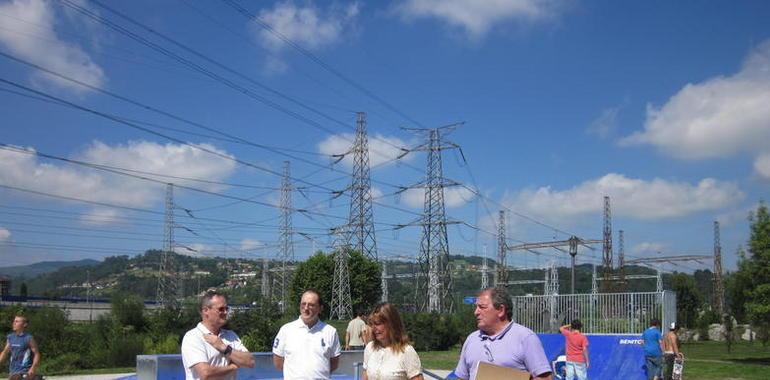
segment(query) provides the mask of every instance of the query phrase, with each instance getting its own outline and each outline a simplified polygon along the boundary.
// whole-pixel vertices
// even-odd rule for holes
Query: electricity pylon
[[[495,274],[495,287],[504,287],[508,280],[507,260],[506,256],[509,249],[506,240],[506,235],[505,214],[504,210],[499,210],[498,237],[498,262]]]
[[[720,230],[720,226],[718,221],[714,221],[714,264],[713,283],[714,309],[720,316],[724,311],[724,286],[722,276],[722,260],[721,253]]]
[[[603,259],[602,263],[603,267],[603,278],[610,278],[612,275],[613,260],[612,241],[612,230],[611,219],[610,196],[604,196],[603,245]],[[609,293],[612,288],[612,285],[610,281],[604,281],[602,284],[602,291],[605,293]]]
[[[289,283],[289,279],[287,262],[294,260],[293,230],[292,217],[293,208],[292,207],[292,185],[290,179],[290,161],[284,161],[283,174],[281,185],[281,189],[280,208],[281,212],[280,247],[279,260],[281,264],[280,272],[280,308],[281,312],[285,312],[287,304],[287,290]]]
[[[426,137],[427,142],[411,150],[414,151],[426,151],[428,155],[426,175],[426,181],[410,187],[415,188],[420,187],[424,188],[424,210],[422,218],[408,225],[418,225],[422,227],[419,262],[422,270],[427,276],[427,282],[425,292],[426,301],[420,306],[429,312],[450,312],[453,308],[451,273],[449,266],[449,248],[446,225],[459,222],[447,220],[444,199],[444,188],[460,184],[444,178],[441,156],[442,151],[448,149],[460,149],[458,145],[443,139],[461,124],[455,124],[447,126],[431,129],[423,129],[403,128],[422,135]]]
[[[330,318],[335,319],[347,319],[351,317],[352,313],[352,304],[350,292],[349,271],[348,263],[350,247],[347,243],[346,237],[348,233],[345,226],[336,228],[332,232],[334,239],[332,245],[332,249],[334,260],[334,266],[331,307],[330,312]]]
[[[624,231],[619,229],[618,236],[618,261],[619,281],[617,285],[620,292],[624,292],[627,288],[625,268],[625,264],[624,255],[625,257],[624,248]]]
[[[349,188],[351,192],[348,241],[351,248],[358,251],[371,260],[377,261],[378,257],[376,244],[372,203],[369,152],[366,128],[366,114],[360,111],[357,115],[356,135],[353,146],[347,154],[353,153],[353,169],[352,182]]]
[[[488,283],[488,270],[489,272],[487,257],[487,246],[485,243],[483,246],[483,260],[481,274],[481,290],[485,289],[489,286]]]
[[[174,186],[171,182],[166,185],[165,206],[164,231],[164,243],[159,266],[159,274],[157,288],[157,301],[161,306],[172,307],[177,306],[176,299],[176,287],[173,255],[173,251],[175,247],[174,230]]]
[[[348,189],[351,193],[350,211],[347,225],[336,228],[338,235],[344,242],[338,241],[333,246],[335,250],[335,267],[331,315],[341,319],[346,319],[352,317],[348,261],[350,250],[355,250],[374,261],[378,260],[372,204],[369,152],[366,128],[366,114],[358,111],[357,115],[356,134],[352,147],[348,152],[334,156],[340,160],[348,155],[353,154],[353,166],[352,181]],[[383,276],[381,282],[383,297],[387,298],[387,282]]]

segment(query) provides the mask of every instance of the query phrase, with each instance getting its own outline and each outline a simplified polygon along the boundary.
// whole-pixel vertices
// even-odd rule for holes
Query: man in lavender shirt
[[[529,329],[511,321],[512,313],[512,300],[502,288],[487,288],[480,292],[476,301],[476,307],[474,312],[479,330],[475,331],[468,336],[463,346],[458,364],[454,372],[456,376],[462,379],[470,379],[472,374],[476,371],[479,362],[486,362],[497,365],[519,369],[529,372],[534,379],[547,380],[552,380],[550,364],[544,352],[541,342],[535,333]]]

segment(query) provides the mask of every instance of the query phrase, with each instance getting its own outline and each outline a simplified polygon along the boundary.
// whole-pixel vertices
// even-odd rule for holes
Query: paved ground
[[[134,373],[124,373],[123,374],[119,374],[89,375],[78,375],[56,376],[46,376],[45,379],[60,380],[112,380],[122,378],[127,376],[134,375]]]
[[[116,374],[94,375],[79,375],[57,376],[46,376],[46,379],[57,380],[113,380],[121,378],[135,374],[133,373],[124,373],[122,374]],[[427,370],[433,373],[442,377],[440,378],[444,378],[452,371],[441,370]],[[429,376],[425,376],[428,380],[432,378]]]

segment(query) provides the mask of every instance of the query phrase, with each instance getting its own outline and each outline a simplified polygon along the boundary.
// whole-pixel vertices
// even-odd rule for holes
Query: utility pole
[[[357,116],[356,134],[352,150],[345,154],[353,153],[353,171],[352,182],[350,186],[351,198],[349,219],[350,233],[347,238],[350,246],[372,260],[377,261],[378,258],[372,206],[370,171],[368,142],[366,128],[366,114],[358,111]]]
[[[506,235],[505,214],[504,210],[499,210],[498,237],[498,261],[495,280],[495,287],[504,287],[508,280],[508,275],[506,259],[508,248],[506,240]]]
[[[290,161],[284,161],[283,176],[281,186],[281,193],[280,206],[281,212],[280,247],[281,247],[280,256],[281,267],[280,274],[280,298],[281,302],[280,307],[281,312],[285,312],[287,303],[287,289],[289,280],[287,262],[294,260],[293,232],[292,217],[292,185],[290,181]]]
[[[714,221],[714,271],[713,275],[714,309],[721,316],[724,311],[724,288],[722,274],[721,241],[720,243],[720,226],[718,221]]]
[[[555,260],[550,262],[550,266],[547,272],[549,274],[549,278],[548,285],[549,285],[548,292],[549,295],[555,295],[559,294],[559,282],[557,265]]]
[[[595,244],[603,242],[602,240],[592,239],[583,239],[573,235],[567,240],[527,243],[511,246],[507,246],[506,249],[511,251],[518,250],[530,250],[542,248],[554,248],[562,252],[566,252],[559,247],[568,246],[570,251],[567,251],[571,257],[572,263],[571,275],[572,293],[574,293],[575,272],[576,258],[578,251],[578,246],[582,245],[587,247],[591,244]]]
[[[91,297],[91,292],[92,288],[90,278],[90,269],[87,269],[87,302],[89,306],[89,322],[92,322],[93,310],[93,303]]]
[[[620,291],[626,291],[627,287],[625,270],[624,249],[624,231],[619,229],[618,236],[618,260],[619,280],[618,287]]]
[[[424,187],[424,209],[423,216],[416,222],[410,224],[422,226],[422,235],[419,260],[421,268],[427,275],[427,286],[425,308],[428,312],[450,312],[453,308],[451,274],[449,266],[449,247],[447,233],[447,224],[459,223],[455,221],[448,221],[446,217],[444,198],[444,188],[460,184],[444,178],[441,156],[442,151],[448,149],[459,149],[459,145],[446,141],[445,137],[461,124],[455,124],[432,129],[418,129],[406,128],[404,129],[426,136],[427,142],[411,150],[426,151],[428,155],[426,175],[426,180],[415,187]]]
[[[613,261],[612,240],[611,211],[610,204],[610,196],[604,196],[604,214],[603,237],[603,278],[610,278],[612,274]],[[611,281],[603,281],[602,288],[604,293],[609,293],[612,288]]]
[[[349,154],[353,154],[353,166],[352,181],[349,187],[351,197],[348,224],[337,228],[336,231],[341,231],[344,242],[332,245],[336,247],[334,282],[332,294],[332,306],[331,315],[341,319],[346,319],[352,317],[352,308],[350,291],[348,259],[351,249],[359,252],[369,259],[374,261],[378,260],[372,204],[369,154],[368,141],[366,129],[366,114],[358,111],[355,138],[351,149],[346,153],[333,156],[341,160]],[[387,281],[381,273],[381,290],[383,299],[387,299]]]
[[[176,307],[176,285],[174,279],[174,274],[173,251],[175,247],[174,230],[174,186],[171,182],[166,185],[165,206],[164,231],[164,242],[160,260],[157,290],[157,300],[160,306],[165,307]]]
[[[571,236],[569,240],[569,254],[571,257],[571,280],[570,278],[571,286],[571,294],[575,294],[575,275],[576,257],[578,250],[578,246],[580,239],[575,236]]]
[[[382,293],[381,300],[382,303],[388,302],[389,298],[389,292],[387,278],[388,277],[387,270],[387,262],[383,259],[381,262],[382,267],[381,282]]]
[[[343,320],[351,317],[352,313],[352,304],[350,292],[349,271],[348,263],[350,248],[346,243],[346,237],[348,233],[343,226],[332,231],[336,236],[335,241],[332,245],[333,254],[335,263],[333,276],[332,297],[330,314],[330,318]]]
[[[263,258],[261,278],[261,294],[264,300],[269,300],[271,292],[270,293],[269,278],[269,263],[268,259],[265,254]]]
[[[487,251],[487,246],[485,243],[483,246],[483,258],[481,278],[481,290],[485,289],[489,286],[488,283],[488,272]]]

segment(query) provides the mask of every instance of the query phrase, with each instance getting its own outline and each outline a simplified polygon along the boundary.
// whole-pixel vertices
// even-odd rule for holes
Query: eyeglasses
[[[483,345],[485,353],[489,362],[494,362],[494,358],[491,350],[488,343],[484,343]]]
[[[229,310],[229,306],[224,306],[217,308],[213,308],[215,307],[208,306],[209,309],[213,309],[216,310],[221,313],[224,312],[228,312]]]

